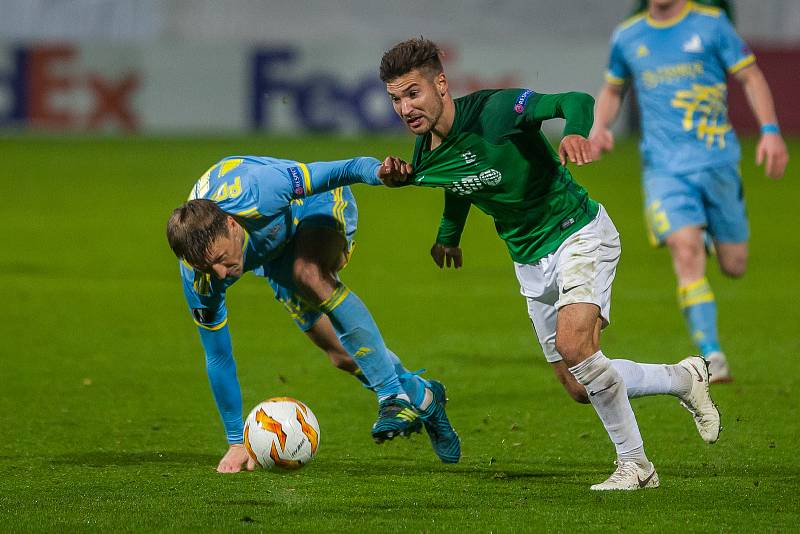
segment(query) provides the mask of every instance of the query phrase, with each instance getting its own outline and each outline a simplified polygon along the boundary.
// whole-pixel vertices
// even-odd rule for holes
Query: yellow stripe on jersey
[[[305,196],[309,196],[313,194],[311,181],[310,172],[306,165],[302,163],[298,163],[302,171],[304,176],[305,186]]]
[[[699,13],[717,18],[722,14],[722,9],[718,7],[712,6],[706,6],[697,4],[693,2],[689,2],[692,10]]]
[[[260,217],[260,213],[258,213],[257,208],[258,207],[254,207],[247,210],[242,211],[235,214],[236,216],[248,218],[255,218]]]
[[[227,160],[220,164],[220,169],[217,175],[221,178],[230,171],[239,166],[243,161],[243,159],[230,159],[232,160]]]
[[[216,331],[222,328],[227,324],[228,318],[226,317],[222,322],[216,325],[208,326],[204,325],[193,319],[196,325],[206,330],[212,331]]]
[[[617,31],[626,29],[644,18],[646,13],[645,12],[641,12],[627,19],[617,26]]]
[[[746,67],[754,63],[755,61],[755,56],[752,54],[749,55],[736,63],[728,69],[728,73],[734,74]]]
[[[340,186],[332,191],[334,199],[334,205],[332,209],[332,213],[337,223],[337,229],[346,236],[346,222],[344,214],[344,211],[348,204],[349,203],[343,199],[343,190]]]

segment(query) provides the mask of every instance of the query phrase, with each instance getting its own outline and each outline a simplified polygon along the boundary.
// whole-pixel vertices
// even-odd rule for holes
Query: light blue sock
[[[409,397],[412,404],[417,407],[420,407],[425,397],[425,389],[428,384],[427,381],[422,378],[417,374],[406,369],[398,357],[394,352],[387,348],[388,355],[394,365],[395,371],[399,378],[401,385],[406,393]]]
[[[344,285],[340,283],[329,298],[320,305],[320,310],[328,316],[339,339],[345,349],[352,356],[370,385],[380,399],[390,396],[404,393],[393,364],[376,323],[362,301]]]
[[[704,357],[713,352],[720,351],[717,327],[717,310],[714,296],[706,277],[678,288],[678,300],[688,326],[691,337],[700,350]]]

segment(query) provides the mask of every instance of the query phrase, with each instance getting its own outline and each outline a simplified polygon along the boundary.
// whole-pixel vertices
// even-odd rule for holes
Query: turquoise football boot
[[[445,385],[435,380],[429,380],[429,388],[433,395],[433,400],[425,410],[419,413],[429,437],[434,450],[443,463],[457,463],[461,456],[460,438],[451,424],[445,412],[445,405],[447,401]]]
[[[410,437],[411,434],[420,432],[422,427],[422,422],[419,414],[409,402],[393,395],[380,402],[379,407],[378,418],[372,428],[372,436],[375,442],[379,444],[398,436]]]

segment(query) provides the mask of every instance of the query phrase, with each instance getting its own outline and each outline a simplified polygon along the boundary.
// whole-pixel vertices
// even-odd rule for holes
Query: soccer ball
[[[320,431],[318,422],[314,414],[304,403],[289,397],[274,397],[260,403],[249,413],[244,426],[244,444],[251,458],[262,468],[269,469],[276,467],[284,469],[298,469],[312,460],[316,454],[320,441]]]

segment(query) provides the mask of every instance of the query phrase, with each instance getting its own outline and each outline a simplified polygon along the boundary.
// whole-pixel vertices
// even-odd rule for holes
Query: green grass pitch
[[[440,215],[440,191],[354,187],[361,208],[356,253],[342,277],[369,305],[388,343],[412,369],[424,367],[449,387],[449,414],[463,439],[463,461],[451,467],[438,463],[425,435],[376,446],[368,434],[376,411],[375,399],[352,378],[334,369],[295,327],[264,281],[248,275],[229,294],[232,332],[246,411],[262,398],[287,394],[309,403],[321,423],[321,444],[317,460],[299,472],[219,475],[213,470],[226,445],[205,374],[201,347],[180,292],[176,263],[163,237],[167,214],[185,198],[193,181],[220,157],[233,154],[268,154],[308,161],[393,153],[408,157],[411,138],[346,139],[309,138],[83,139],[0,138],[4,193],[0,202],[0,280],[4,297],[0,367],[0,531],[137,530],[310,532],[395,531],[489,532],[623,529],[627,531],[792,531],[800,524],[799,408],[800,334],[797,199],[800,195],[800,141],[792,141],[789,175],[776,183],[753,166],[754,142],[744,141],[743,171],[752,229],[750,272],[735,282],[709,270],[720,308],[720,331],[737,381],[712,389],[723,414],[724,433],[713,447],[700,441],[690,417],[671,396],[633,400],[647,450],[662,479],[660,490],[595,495],[587,488],[612,472],[613,449],[591,407],[573,403],[557,384],[534,338],[507,253],[487,217],[473,209],[463,243],[466,264],[460,272],[439,271],[427,256]],[[605,354],[650,362],[675,362],[692,351],[677,305],[668,253],[650,249],[643,230],[636,146],[625,142],[601,162],[574,171],[579,181],[607,207],[622,235],[623,253],[614,287],[613,324],[602,336]]]

